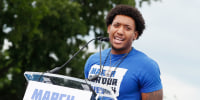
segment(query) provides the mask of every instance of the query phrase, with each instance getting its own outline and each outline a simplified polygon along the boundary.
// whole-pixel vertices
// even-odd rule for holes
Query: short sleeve
[[[90,67],[89,69],[89,64],[91,57],[91,55],[86,62],[84,69],[84,72],[85,78],[88,78],[89,71]]]
[[[152,62],[146,62],[143,67],[144,67],[142,72],[140,75],[141,75],[140,80],[140,88],[141,86],[140,90],[142,93],[146,93],[156,91],[162,89],[162,85],[160,75],[160,70],[158,64],[154,61],[150,61]]]

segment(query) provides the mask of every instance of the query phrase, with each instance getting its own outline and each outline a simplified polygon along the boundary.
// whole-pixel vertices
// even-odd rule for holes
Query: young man
[[[156,62],[140,51],[136,50],[132,45],[132,42],[140,37],[142,33],[145,28],[145,23],[143,18],[140,12],[135,8],[125,5],[118,5],[109,12],[106,19],[107,27],[107,31],[109,35],[109,39],[112,47],[102,51],[101,54],[101,64],[100,61],[100,54],[96,53],[89,57],[86,63],[85,68],[85,77],[88,78],[93,76],[101,72],[99,76],[94,82],[110,86],[116,95],[118,100],[162,100],[163,95],[162,90],[162,86],[160,76],[160,71],[158,66]],[[100,71],[100,67],[104,67],[102,71]]]

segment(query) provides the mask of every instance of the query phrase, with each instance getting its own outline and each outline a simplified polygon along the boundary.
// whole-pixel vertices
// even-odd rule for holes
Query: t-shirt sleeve
[[[144,66],[142,67],[145,67],[143,70],[141,74],[140,81],[140,85],[141,89],[139,90],[143,93],[146,93],[156,91],[162,89],[162,85],[160,77],[160,70],[158,64],[154,61],[150,61],[152,62],[145,62]]]
[[[99,60],[94,57],[97,55],[94,54],[90,56],[87,60],[84,68],[84,72],[85,78],[88,78],[89,72],[91,68],[92,65],[96,63],[96,60]]]
[[[85,78],[88,78],[89,70],[89,66],[90,58],[91,58],[90,56],[86,62],[84,69],[84,72]]]

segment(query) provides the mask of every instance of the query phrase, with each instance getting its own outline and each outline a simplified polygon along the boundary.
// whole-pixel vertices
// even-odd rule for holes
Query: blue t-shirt
[[[118,100],[141,100],[141,93],[146,93],[156,91],[162,89],[162,86],[160,76],[160,72],[158,64],[153,60],[143,53],[133,48],[132,49],[127,56],[124,54],[115,55],[110,53],[111,48],[110,48],[103,51],[102,50],[101,57],[101,64],[103,68],[103,70],[99,77],[95,82],[97,83],[104,84],[111,87],[113,91],[114,91],[116,95]],[[94,53],[96,54],[91,55],[87,61],[85,65],[85,77],[87,78],[94,75],[99,73],[100,69],[100,54],[98,53]],[[126,56],[124,59],[122,57]]]

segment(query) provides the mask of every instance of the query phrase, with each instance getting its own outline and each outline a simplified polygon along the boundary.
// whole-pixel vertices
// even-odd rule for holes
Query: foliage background
[[[104,21],[107,13],[111,8],[118,4],[127,4],[135,7],[136,1],[134,0],[0,0],[0,67],[0,96],[2,100],[22,100],[26,87],[26,81],[23,75],[24,71],[29,71],[44,72],[58,66],[62,65],[67,60],[87,42],[82,38],[88,35],[91,30],[94,34],[94,36],[106,36],[106,26]],[[89,57],[90,53],[87,52],[87,49],[85,49],[77,55],[66,67],[70,68],[72,69],[70,73],[66,73],[65,70],[61,70],[59,74],[62,74],[80,78],[84,78],[83,72],[85,61]],[[11,45],[10,45],[8,49],[3,49],[5,41],[9,41]],[[144,1],[149,3],[153,0],[139,0],[140,6]],[[56,59],[50,55],[56,55],[57,59]]]

